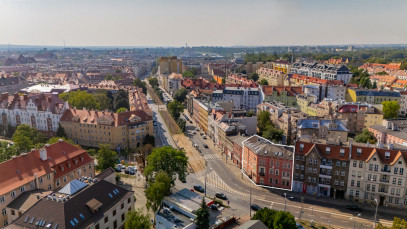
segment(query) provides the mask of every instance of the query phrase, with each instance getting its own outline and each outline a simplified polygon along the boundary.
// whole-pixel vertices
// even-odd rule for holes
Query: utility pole
[[[207,161],[205,161],[205,189],[204,187],[205,191],[205,198],[206,196],[206,191],[207,177]]]
[[[251,216],[251,212],[252,198],[252,185],[250,182],[250,200],[249,205],[250,203],[249,207],[250,211],[250,218]]]

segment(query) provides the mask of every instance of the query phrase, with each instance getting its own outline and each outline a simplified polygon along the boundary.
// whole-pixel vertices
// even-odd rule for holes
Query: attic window
[[[303,150],[304,148],[304,144],[300,144],[300,150]]]
[[[362,152],[362,150],[363,149],[359,148],[357,150],[357,155],[360,156]]]
[[[398,164],[402,164],[402,161],[398,161]]]
[[[390,157],[390,152],[386,151],[385,154],[385,159],[389,159]]]
[[[61,170],[63,173],[64,169],[64,166],[61,166]]]
[[[326,154],[330,154],[330,147],[326,147]]]
[[[343,157],[345,153],[345,150],[344,149],[340,149],[340,156],[342,156]]]

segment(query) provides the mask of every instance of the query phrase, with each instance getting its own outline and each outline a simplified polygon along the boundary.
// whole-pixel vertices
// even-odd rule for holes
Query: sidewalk
[[[322,207],[333,208],[340,211],[345,211],[345,206],[348,205],[357,204],[348,200],[329,198],[331,197],[322,197],[316,198],[315,196],[294,192],[290,192],[286,195],[295,197],[296,201],[300,202],[302,196],[304,199],[304,204],[316,205]],[[227,168],[242,182],[247,185],[252,185],[252,187],[263,192],[268,193],[272,192],[278,195],[283,196],[285,191],[272,189],[267,189],[253,185],[251,180],[244,175],[242,180],[241,169],[230,159],[226,161],[224,153],[223,156],[220,147],[215,146],[211,139],[205,141],[207,141],[209,148],[215,152],[220,156],[222,161],[226,164]],[[379,206],[377,212],[378,220],[379,218],[383,219],[393,221],[394,216],[406,219],[407,217],[407,211],[398,209],[390,208],[383,207]],[[375,208],[366,205],[362,207],[364,214],[368,213],[374,216],[375,212]]]

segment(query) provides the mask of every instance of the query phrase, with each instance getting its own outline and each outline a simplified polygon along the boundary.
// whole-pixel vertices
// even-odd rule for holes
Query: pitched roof
[[[103,215],[119,202],[120,202],[127,198],[131,197],[133,192],[122,188],[106,181],[101,180],[81,191],[64,202],[60,202],[46,198],[42,199],[31,208],[13,222],[9,227],[12,228],[38,228],[35,224],[36,220],[45,220],[45,225],[52,224],[52,229],[58,223],[58,229],[85,228],[91,224],[99,221]],[[97,200],[101,205],[98,207],[98,211],[93,211],[85,204],[93,200]],[[30,220],[34,217],[35,218],[34,223],[29,224]],[[27,217],[28,217],[28,222],[24,222]]]
[[[52,172],[57,172],[55,176],[59,177],[76,168],[81,165],[88,163],[93,160],[87,153],[86,151],[70,144],[64,141],[61,141],[45,147],[47,154],[47,160],[41,160],[39,150],[34,150],[26,154],[23,154],[0,164],[0,194],[6,193],[18,188],[23,185],[28,183],[34,180],[36,175],[40,177]],[[72,165],[70,171],[66,165],[66,169],[62,172],[59,165],[62,163],[74,160],[79,157],[84,157],[83,163],[80,159],[76,166]]]

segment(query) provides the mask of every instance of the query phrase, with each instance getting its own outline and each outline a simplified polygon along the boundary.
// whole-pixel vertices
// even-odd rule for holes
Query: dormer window
[[[304,148],[304,144],[300,144],[300,150],[303,150]]]
[[[385,154],[385,159],[389,159],[390,157],[390,152],[386,151]]]
[[[64,169],[64,166],[61,166],[61,170],[63,173]]]
[[[363,149],[359,148],[357,150],[357,155],[360,156],[362,152],[362,150]]]
[[[326,154],[330,154],[330,147],[326,147]]]
[[[340,156],[343,157],[345,153],[345,149],[340,149]]]

